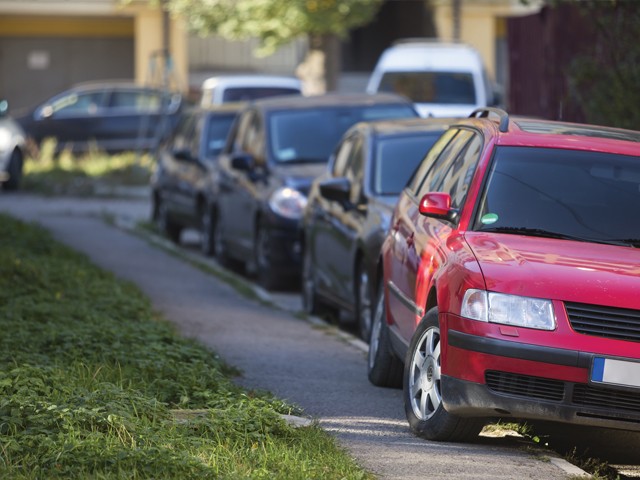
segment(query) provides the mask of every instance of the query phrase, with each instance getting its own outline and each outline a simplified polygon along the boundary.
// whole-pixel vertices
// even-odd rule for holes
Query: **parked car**
[[[272,75],[255,75],[224,75],[207,78],[202,85],[201,103],[203,107],[231,102],[240,102],[284,95],[302,95],[302,82],[295,77]]]
[[[182,95],[170,91],[120,82],[98,82],[78,85],[51,98],[17,119],[29,137],[39,146],[45,138],[53,138],[57,139],[56,152],[69,149],[75,153],[86,152],[93,147],[110,153],[124,151],[153,150],[171,131],[177,122],[182,103]]]
[[[378,292],[368,358],[369,380],[377,385],[393,386],[403,382],[405,409],[410,426],[417,435],[433,440],[453,441],[474,438],[488,417],[552,422],[640,431],[640,225],[635,219],[640,217],[640,132],[540,120],[511,118],[503,110],[485,109],[450,127],[432,148],[401,195],[381,252]]]
[[[448,126],[450,119],[403,119],[359,123],[352,127],[344,136],[331,159],[326,172],[313,181],[304,213],[303,226],[302,295],[304,309],[311,314],[321,313],[328,308],[346,310],[357,323],[359,333],[364,340],[369,341],[371,320],[370,303],[371,295],[369,279],[374,278],[380,251],[398,195],[428,150]]]
[[[179,243],[182,230],[186,228],[196,228],[202,232],[202,252],[208,255],[213,254],[213,242],[209,234],[211,230],[211,220],[210,213],[215,202],[216,182],[218,168],[217,159],[225,144],[228,134],[235,119],[243,104],[230,103],[223,105],[189,109],[184,112],[172,136],[159,149],[155,168],[151,178],[152,202],[152,219],[161,231],[174,241]]]
[[[389,118],[418,117],[417,112],[409,101],[396,95],[328,94],[310,97],[291,96],[257,100],[241,112],[220,159],[217,196],[212,226],[216,254],[222,262],[233,259],[243,262],[248,272],[257,275],[258,280],[267,288],[275,288],[300,274],[301,249],[299,227],[311,180],[323,171],[334,148],[346,130],[358,121]]]
[[[8,110],[9,106],[7,101],[0,99],[0,183],[4,190],[15,190],[19,188],[21,182],[25,155],[25,135],[22,129],[16,121],[9,115]]]
[[[396,42],[382,53],[368,81],[367,92],[371,93],[384,92],[392,92],[406,96],[416,103],[416,107],[423,117],[453,117],[469,115],[475,108],[496,105],[499,101],[496,87],[490,79],[479,53],[470,46],[458,43],[442,43],[436,40],[424,39],[404,39]]]

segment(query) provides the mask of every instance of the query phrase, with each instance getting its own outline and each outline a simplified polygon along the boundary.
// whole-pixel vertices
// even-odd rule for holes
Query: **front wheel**
[[[171,220],[166,203],[162,200],[158,200],[159,204],[157,206],[157,227],[160,232],[165,234],[170,240],[176,244],[180,242],[182,227]]]
[[[441,339],[438,318],[438,310],[435,306],[427,312],[413,336],[405,361],[403,388],[405,408],[405,412],[412,431],[417,435],[429,440],[444,441],[468,441],[476,437],[485,423],[481,419],[460,417],[451,414],[444,409],[441,385]]]

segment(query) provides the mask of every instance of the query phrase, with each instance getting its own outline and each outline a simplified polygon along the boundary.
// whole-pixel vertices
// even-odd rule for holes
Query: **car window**
[[[356,135],[354,134],[345,139],[344,139],[339,148],[336,155],[335,159],[333,163],[332,175],[335,177],[340,177],[344,176],[345,170],[353,148],[356,137]]]
[[[352,203],[356,204],[360,203],[361,198],[364,173],[364,157],[365,151],[363,137],[359,135],[354,140],[353,148],[351,150],[344,174],[345,177],[348,178],[351,184],[351,195],[350,199]]]
[[[426,154],[424,158],[420,162],[418,168],[414,171],[408,184],[408,187],[413,194],[413,195],[417,195],[420,186],[427,172],[428,172],[435,160],[439,156],[443,149],[447,147],[452,138],[460,131],[455,128],[450,128],[443,133],[433,146]]]
[[[206,125],[206,129],[203,133],[204,137],[205,151],[205,157],[215,157],[220,153],[225,145],[228,134],[235,118],[234,114],[228,115],[212,115]]]
[[[160,94],[153,92],[129,90],[116,90],[111,94],[110,108],[117,111],[127,110],[137,112],[157,112],[160,110],[162,103],[162,98]]]
[[[596,152],[526,147],[497,147],[481,202],[475,226],[479,230],[497,230],[514,233],[543,235],[547,232],[575,237],[588,241],[613,241],[640,247],[640,223],[633,220],[640,217],[640,157]]]
[[[174,134],[172,142],[172,149],[191,149],[191,140],[194,136],[194,130],[196,122],[196,114],[186,114],[181,117]]]
[[[398,195],[406,185],[408,180],[427,152],[440,136],[441,132],[422,132],[414,136],[393,137],[380,139],[376,142],[371,179],[373,193],[380,195]]]
[[[445,192],[450,194],[451,198],[451,207],[457,209],[461,207],[466,197],[475,169],[480,157],[483,143],[480,135],[475,134],[472,139],[466,144],[464,148],[455,158],[439,183],[432,191]]]
[[[385,73],[382,77],[379,90],[383,92],[394,92],[406,97],[417,103],[460,104],[476,104],[476,95],[473,75],[469,72],[419,71],[391,71]]]
[[[298,95],[301,93],[299,89],[284,87],[233,87],[224,89],[222,101],[225,102],[233,102],[248,101],[263,98],[285,95]]]
[[[417,116],[411,105],[389,105],[348,106],[279,111],[273,112],[269,118],[269,134],[271,154],[275,161],[283,163],[302,162],[326,162],[334,147],[349,128],[359,121],[392,118],[409,118]]]
[[[442,179],[450,167],[452,162],[455,160],[457,155],[465,145],[472,135],[470,131],[464,130],[460,130],[456,135],[442,151],[432,164],[418,188],[417,193],[417,197],[422,197],[425,193],[437,191],[437,188],[441,186]]]
[[[56,116],[79,115],[92,115],[97,113],[98,109],[102,107],[105,100],[106,92],[102,91],[94,91],[82,93],[72,93],[54,100],[50,107],[51,113]]]

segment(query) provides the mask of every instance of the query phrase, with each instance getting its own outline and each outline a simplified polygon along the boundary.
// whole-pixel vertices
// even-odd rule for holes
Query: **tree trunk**
[[[308,95],[315,95],[337,90],[338,85],[338,80],[341,64],[340,52],[341,53],[339,38],[337,36],[329,34],[309,34],[309,44],[307,54],[304,61],[297,67],[296,72],[297,76],[302,80],[304,87],[304,93]]]

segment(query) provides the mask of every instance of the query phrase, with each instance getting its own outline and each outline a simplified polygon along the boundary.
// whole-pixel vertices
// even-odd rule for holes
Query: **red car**
[[[480,109],[447,130],[431,149],[400,196],[381,253],[368,364],[369,380],[378,386],[403,386],[406,415],[414,433],[430,440],[459,441],[474,438],[488,419],[541,420],[640,431],[640,132],[592,126],[511,117],[499,109]]]

